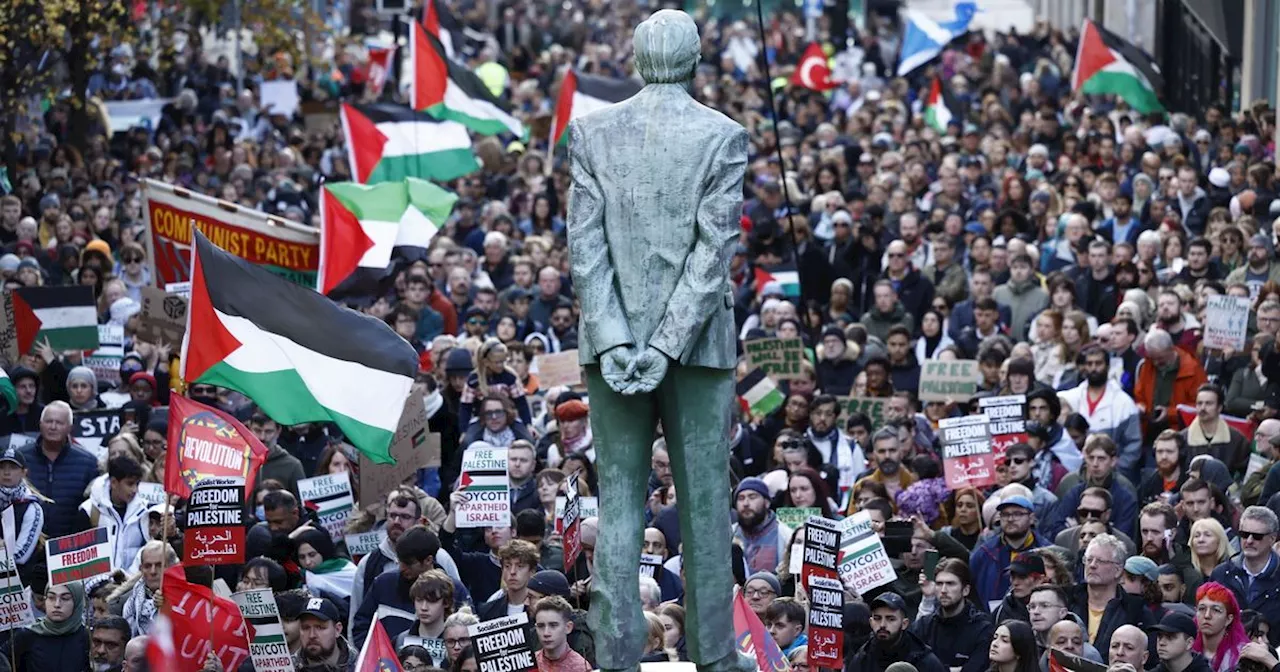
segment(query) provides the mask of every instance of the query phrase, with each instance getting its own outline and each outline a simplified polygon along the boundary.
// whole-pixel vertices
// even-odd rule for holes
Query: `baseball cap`
[[[1171,634],[1183,634],[1189,637],[1195,637],[1197,633],[1195,621],[1188,615],[1174,611],[1170,611],[1164,615],[1159,624],[1149,628],[1153,631]]]
[[[15,447],[11,445],[4,450],[0,455],[0,462],[11,462],[16,464],[25,469],[26,468],[25,459],[21,452]]]
[[[570,586],[564,574],[556,570],[543,570],[536,573],[528,582],[528,589],[545,596],[556,595],[567,598],[570,594]]]
[[[1031,511],[1035,509],[1032,503],[1027,497],[1019,495],[1015,495],[1004,499],[997,505],[997,510],[1000,511],[1009,506],[1018,506]]]
[[[301,611],[300,616],[310,616],[332,622],[339,622],[339,614],[335,605],[329,600],[325,598],[313,598],[308,600],[305,608]]]
[[[1159,574],[1158,567],[1154,561],[1144,556],[1136,555],[1128,558],[1124,564],[1124,571],[1129,574],[1136,576],[1141,576],[1151,581],[1157,581]]]
[[[884,592],[872,600],[870,606],[873,609],[880,606],[884,606],[906,613],[906,606],[902,597],[893,592]]]
[[[1008,570],[1011,575],[1024,576],[1035,574],[1045,575],[1046,571],[1042,556],[1032,553],[1021,553],[1010,565]]]

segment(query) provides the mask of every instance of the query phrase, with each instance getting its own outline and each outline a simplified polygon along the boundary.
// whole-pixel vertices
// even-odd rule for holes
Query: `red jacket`
[[[1183,404],[1194,406],[1198,388],[1208,380],[1203,368],[1195,358],[1180,347],[1174,347],[1178,357],[1178,369],[1172,393],[1167,407],[1169,428],[1181,431],[1183,424],[1176,410],[1178,405]],[[1148,419],[1152,410],[1155,382],[1155,368],[1145,359],[1139,363],[1134,393],[1134,401],[1141,407],[1146,408],[1146,414],[1142,419],[1145,436]]]

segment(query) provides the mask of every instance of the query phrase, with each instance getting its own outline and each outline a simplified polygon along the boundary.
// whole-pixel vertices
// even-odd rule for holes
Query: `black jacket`
[[[917,333],[919,328],[918,318],[931,308],[935,292],[933,284],[917,269],[911,268],[900,282],[898,292],[899,300],[910,315],[917,316]]]
[[[737,458],[743,467],[743,476],[758,476],[764,473],[768,467],[770,446],[764,442],[750,426],[744,423],[739,423],[736,437],[731,437],[730,451],[732,456]]]
[[[1127,594],[1122,588],[1117,587],[1115,596],[1106,606],[1093,642],[1094,647],[1105,656],[1109,649],[1110,640],[1114,631],[1122,625],[1131,624],[1144,629],[1154,623],[1154,619],[1147,608],[1141,596]],[[1070,611],[1087,623],[1089,618],[1088,597],[1088,585],[1081,584],[1075,587],[1069,607]]]
[[[944,667],[961,667],[963,672],[980,672],[987,669],[989,647],[994,627],[991,615],[981,612],[972,602],[966,601],[964,610],[954,617],[944,617],[940,611],[920,618],[910,625],[909,630],[929,646]]]
[[[89,670],[89,634],[87,628],[82,627],[67,635],[53,637],[37,635],[26,627],[14,630],[13,636],[0,638],[0,653],[7,661],[11,654],[16,662],[15,672],[50,672],[54,670]]]
[[[1183,669],[1182,672],[1214,672],[1208,660],[1201,653],[1192,652],[1192,661],[1189,666]],[[1150,672],[1170,672],[1170,669],[1162,661]]]
[[[948,668],[942,664],[929,647],[915,634],[908,629],[902,632],[895,646],[885,650],[874,636],[852,657],[848,659],[845,665],[845,672],[883,672],[890,664],[900,661],[912,664],[920,672],[948,672]]]

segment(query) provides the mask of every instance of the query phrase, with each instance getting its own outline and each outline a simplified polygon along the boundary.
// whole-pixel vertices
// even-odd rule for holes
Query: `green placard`
[[[782,507],[776,510],[776,516],[779,522],[788,526],[793,530],[806,523],[811,516],[822,516],[821,508],[813,507]]]
[[[750,368],[758,367],[773,380],[790,380],[799,379],[802,374],[802,365],[805,355],[803,343],[800,338],[780,339],[776,337],[746,341],[743,346]]]
[[[978,382],[981,378],[977,360],[963,360],[949,361],[927,360],[922,367],[917,397],[922,401],[944,401],[964,402],[976,395]]]

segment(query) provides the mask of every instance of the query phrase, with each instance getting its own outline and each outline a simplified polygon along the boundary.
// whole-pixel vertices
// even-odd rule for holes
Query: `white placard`
[[[860,596],[873,588],[893,582],[897,577],[889,557],[878,534],[872,529],[870,515],[864,511],[855,514],[841,521],[841,555],[838,568],[842,581]]]
[[[1229,348],[1239,352],[1245,347],[1250,309],[1250,302],[1249,298],[1224,295],[1211,295],[1207,298],[1202,342],[1204,347],[1221,350]]]
[[[296,82],[292,80],[277,80],[263,82],[260,86],[260,109],[271,116],[280,115],[292,118],[300,105],[300,101]]]
[[[468,497],[456,507],[456,526],[460,528],[510,526],[510,482],[507,470],[507,450],[503,448],[473,448],[466,449],[462,459],[462,473],[458,490]]]
[[[346,525],[354,509],[354,503],[348,474],[340,473],[298,480],[299,493],[304,504],[315,504],[321,523],[333,539],[340,539],[344,536]]]

